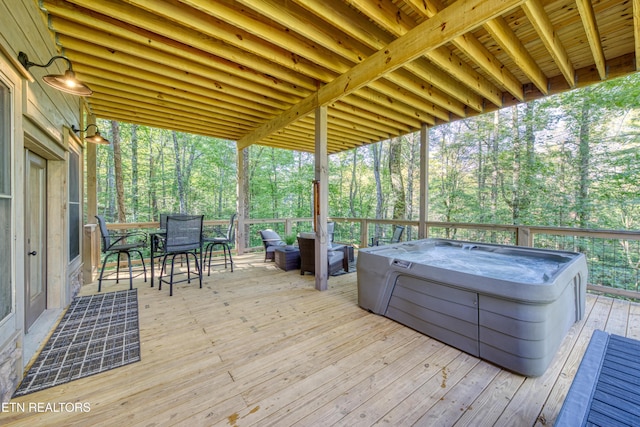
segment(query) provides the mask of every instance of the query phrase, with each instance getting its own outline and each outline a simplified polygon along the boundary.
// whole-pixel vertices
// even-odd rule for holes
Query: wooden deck
[[[238,257],[234,273],[217,266],[202,288],[184,283],[174,287],[174,297],[138,281],[142,361],[130,365],[12,400],[11,405],[25,404],[27,410],[0,413],[1,425],[130,426],[204,425],[235,426],[402,425],[540,426],[553,425],[594,328],[625,336],[640,338],[640,304],[591,295],[587,298],[586,318],[572,327],[547,372],[541,377],[527,378],[506,371],[425,336],[384,317],[368,313],[357,306],[356,273],[330,278],[328,292],[316,292],[312,275],[301,276],[297,270],[284,272],[258,254]],[[91,408],[89,412],[30,412],[28,405],[34,403],[80,402]],[[96,283],[83,287],[81,294],[96,292]],[[126,288],[109,282],[106,291]]]

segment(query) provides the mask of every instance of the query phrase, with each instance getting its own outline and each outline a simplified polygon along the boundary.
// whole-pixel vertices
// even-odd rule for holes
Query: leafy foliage
[[[637,228],[640,221],[640,185],[638,160],[640,143],[640,76],[636,74],[621,79],[432,128],[429,132],[429,220],[624,229]],[[185,211],[204,215],[208,219],[226,219],[236,210],[237,154],[233,141],[119,123],[126,219],[140,222],[157,220],[159,213]],[[419,135],[411,135],[332,155],[329,160],[329,215],[339,217],[417,218],[419,206]],[[253,145],[247,150],[250,218],[310,217],[314,167],[313,154]],[[110,221],[117,219],[113,148],[101,145],[98,149],[99,210]],[[99,126],[107,138],[113,140],[108,122],[100,122]]]

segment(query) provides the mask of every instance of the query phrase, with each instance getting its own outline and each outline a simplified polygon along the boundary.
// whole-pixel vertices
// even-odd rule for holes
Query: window
[[[8,87],[0,80],[0,255],[0,299],[0,321],[12,313],[13,301],[11,276],[11,269],[13,256],[11,242],[11,205],[12,201],[11,194],[11,94]]]
[[[81,156],[72,146],[69,152],[69,175],[68,179],[69,187],[69,199],[68,203],[69,213],[69,260],[70,262],[77,258],[80,254],[82,231],[81,198]]]

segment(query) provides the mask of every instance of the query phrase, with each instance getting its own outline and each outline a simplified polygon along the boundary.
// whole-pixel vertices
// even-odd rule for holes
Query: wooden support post
[[[316,224],[315,255],[316,253],[315,268],[316,289],[320,291],[328,290],[328,257],[327,232],[326,228],[328,215],[328,165],[327,142],[327,106],[316,107],[315,116],[315,179],[318,185],[316,202],[318,207],[317,217],[315,218]]]
[[[241,149],[237,149],[237,186],[236,190],[237,194],[237,214],[236,241],[236,248],[239,255],[245,252],[247,244],[245,224],[246,213],[245,211],[247,207],[246,200],[247,196],[246,163],[245,152]]]

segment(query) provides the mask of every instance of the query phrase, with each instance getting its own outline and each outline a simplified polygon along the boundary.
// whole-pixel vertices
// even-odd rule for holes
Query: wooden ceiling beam
[[[499,7],[481,0],[470,0],[462,2],[457,2],[389,44],[386,48],[377,52],[331,82],[319,89],[317,93],[305,99],[276,118],[264,124],[260,128],[241,139],[238,143],[239,150],[256,142],[275,131],[312,112],[317,106],[326,105],[354,91],[385,74],[398,68],[422,55],[471,30],[482,23],[494,18],[522,4],[523,0],[503,0]],[[429,33],[432,37],[423,37]]]
[[[294,37],[289,30],[285,31],[263,22],[257,21],[240,9],[236,9],[219,4],[212,5],[208,0],[191,0],[182,2],[233,25],[253,35],[287,50],[289,55],[293,54],[305,58],[334,73],[331,79],[322,81],[328,82],[338,75],[349,70],[355,63],[362,60],[357,56],[365,56],[336,47],[334,51],[325,50],[321,40],[310,42]],[[439,91],[428,93],[421,91],[421,96],[413,96],[397,86],[403,86],[394,81],[392,76],[385,76],[389,83],[382,81],[374,81],[369,84],[370,89],[380,92],[387,97],[397,99],[410,105],[417,109],[444,119],[448,119],[448,113],[442,105],[447,105],[446,97],[436,97]],[[274,4],[272,8],[267,10],[265,2],[255,2],[250,6],[262,13],[271,12],[270,19],[277,19],[276,11],[283,10],[280,4]],[[148,6],[155,3],[151,0],[134,0],[136,4]],[[295,18],[290,14],[286,14],[290,21]],[[461,105],[456,114],[464,111]],[[351,58],[344,59],[350,52]],[[316,32],[316,38],[321,36]],[[303,25],[299,24],[297,29]]]
[[[575,71],[570,59],[549,18],[545,11],[543,6],[539,0],[527,0],[522,6],[524,12],[550,54],[571,88],[576,87],[575,75]]]
[[[303,57],[292,54],[289,50],[266,41],[227,22],[212,16],[218,9],[230,10],[217,2],[208,3],[211,9],[206,14],[181,4],[169,2],[158,2],[154,0],[126,0],[131,9],[129,13],[142,13],[146,12],[155,14],[156,29],[158,25],[158,19],[162,19],[168,35],[171,36],[171,29],[172,25],[189,28],[204,35],[215,38],[252,54],[256,56],[253,64],[246,64],[259,69],[262,61],[270,61],[322,82],[330,81],[335,77],[335,73],[310,61]],[[236,13],[237,19],[244,19],[241,13]],[[275,38],[278,29],[272,28]],[[132,18],[133,23],[137,22]]]
[[[146,103],[141,100],[131,100],[113,95],[106,95],[95,101],[92,105],[96,113],[102,109],[109,109],[114,110],[117,108],[122,110],[123,114],[127,114],[134,116],[152,118],[156,120],[165,120],[191,127],[200,131],[204,128],[209,129],[219,134],[221,131],[226,139],[235,140],[238,134],[246,133],[246,129],[239,129],[241,126],[235,125],[232,127],[224,123],[217,122],[208,117],[195,114],[190,116],[181,111],[175,110],[172,114],[171,109],[167,110],[154,104]]]
[[[341,3],[329,3],[323,0],[293,0],[298,4],[322,20],[338,27],[347,35],[376,51],[383,48],[394,39],[389,33],[385,32],[378,26],[368,20],[358,20],[353,9]],[[468,90],[444,71],[423,58],[419,58],[411,63],[406,64],[403,68],[424,82],[415,92],[415,86],[411,89],[417,94],[434,89],[450,96],[452,101],[456,101],[474,110],[479,111],[483,109],[483,98],[475,92]],[[454,113],[462,117],[467,113],[458,112]],[[452,108],[442,105],[445,109],[454,112]]]
[[[123,106],[129,99],[132,106],[148,108],[147,105],[155,105],[160,112],[170,115],[173,110],[178,116],[189,117],[198,117],[207,122],[219,124],[225,124],[231,128],[238,128],[236,135],[242,134],[242,130],[252,129],[257,126],[258,118],[243,118],[233,115],[232,111],[220,109],[213,104],[208,104],[185,100],[167,95],[157,96],[157,92],[150,90],[144,90],[116,79],[108,80],[100,76],[85,74],[82,79],[92,87],[94,91],[101,94],[101,99],[115,101],[114,97],[121,98]],[[351,133],[354,138],[359,134],[368,135],[368,139],[382,138],[402,132],[409,133],[411,129],[396,123],[387,126],[383,117],[373,116],[368,112],[359,112],[341,103],[336,103],[331,112],[332,123],[347,130],[346,133]],[[82,65],[76,67],[82,69]]]
[[[640,71],[640,0],[633,0],[633,23],[634,35],[635,55],[636,71]]]
[[[334,27],[326,27],[318,24],[323,21],[313,22],[305,21],[291,10],[283,10],[281,2],[272,0],[263,0],[259,2],[243,0],[238,0],[238,2],[281,25],[286,26],[292,31],[312,41],[314,46],[319,45],[339,56],[346,61],[343,67],[333,70],[341,74],[378,50],[359,45],[360,43],[352,39],[348,35],[338,33]],[[371,87],[388,95],[390,93],[383,82],[386,80],[415,94],[422,99],[427,100],[444,110],[448,110],[457,115],[464,115],[464,104],[452,102],[444,93],[437,89],[426,91],[423,82],[419,82],[408,74],[399,75],[395,72],[384,75],[383,80],[371,83]],[[304,49],[299,50],[291,40],[291,35],[287,34],[281,41],[282,44],[298,54],[305,55]],[[190,5],[204,8],[209,1],[203,0],[189,0]],[[313,60],[317,62],[323,61],[325,56],[320,52],[318,57]],[[267,38],[272,34],[267,32],[256,35]],[[245,24],[254,28],[251,21]],[[300,42],[297,46],[304,45]]]
[[[277,140],[289,139],[299,145],[307,147],[306,151],[314,152],[315,143],[315,126],[313,117],[308,116],[298,121],[294,124],[273,134],[272,137]],[[327,129],[329,145],[334,147],[357,146],[363,144],[363,140],[360,134],[354,133],[350,133],[343,128],[334,124],[330,124]],[[378,141],[386,138],[385,136],[377,135],[371,135],[364,141]]]
[[[240,63],[249,68],[254,69],[311,90],[317,86],[313,80],[317,80],[322,70],[315,69],[312,64],[298,58],[294,58],[289,55],[288,59],[279,63],[268,58],[279,60],[286,56],[286,52],[281,49],[277,49],[248,34],[239,34],[230,25],[209,19],[205,19],[204,15],[192,13],[187,7],[181,7],[164,2],[152,2],[153,7],[145,9],[135,2],[129,0],[125,3],[88,0],[65,0],[108,17],[116,17],[126,23],[153,33],[161,29],[166,38],[180,41],[185,44],[197,47],[220,56],[233,62]],[[302,75],[311,76],[311,79],[299,80]],[[188,25],[176,25],[178,21],[185,22]],[[324,74],[325,78],[330,78],[331,74]],[[45,0],[48,2],[61,0]],[[164,19],[159,16],[164,14]]]
[[[185,120],[189,120],[194,119],[194,123],[201,122],[207,123],[213,126],[225,126],[230,128],[236,136],[241,134],[247,130],[257,127],[258,122],[242,121],[235,119],[232,116],[216,114],[206,110],[194,107],[193,105],[183,106],[175,104],[168,104],[152,97],[142,96],[139,94],[132,96],[131,92],[116,88],[115,85],[109,87],[93,84],[91,89],[100,92],[101,96],[97,100],[114,103],[118,102],[122,104],[124,109],[129,104],[129,109],[133,108],[150,110],[154,109],[161,114],[168,116],[172,116],[181,117]]]
[[[594,60],[595,65],[599,73],[602,80],[606,80],[606,62],[598,28],[593,7],[591,0],[576,0],[576,4],[580,15]]]
[[[113,35],[145,47],[156,49],[174,56],[176,61],[180,58],[199,63],[222,73],[265,86],[287,93],[300,96],[300,92],[304,90],[309,91],[315,90],[317,84],[311,79],[307,79],[282,67],[276,70],[267,63],[260,71],[247,67],[240,67],[235,63],[219,55],[221,50],[226,53],[226,57],[243,58],[246,54],[237,49],[226,46],[220,46],[219,42],[202,36],[193,31],[176,27],[172,29],[173,39],[169,38],[122,21],[116,20],[112,17],[99,14],[93,10],[85,9],[62,0],[44,0],[44,4],[50,14],[62,16],[66,20],[82,27],[98,30],[102,34]]]
[[[542,93],[548,93],[548,81],[547,77],[529,53],[527,49],[513,32],[506,21],[501,16],[485,23],[483,27],[501,47],[507,55],[509,55],[514,62]]]
[[[318,106],[329,106],[328,151],[342,150],[404,134],[427,125],[440,124],[600,81],[640,70],[640,0],[607,0],[603,1],[571,0],[521,0],[511,8],[502,0],[289,0],[282,2],[275,0],[175,0],[164,2],[149,0],[41,0],[37,2],[61,50],[73,61],[75,71],[96,90],[94,96],[85,101],[98,114],[132,118],[139,123],[238,140],[313,152],[315,123],[311,112]],[[424,31],[419,38],[405,38],[418,27]],[[425,26],[432,19],[441,25]]]
[[[252,121],[269,118],[268,114],[263,110],[246,111],[245,113],[235,110],[235,106],[223,102],[219,100],[188,92],[175,90],[175,82],[165,82],[167,86],[158,84],[159,77],[152,80],[148,76],[144,79],[134,78],[130,68],[122,66],[110,66],[103,69],[84,65],[85,62],[101,63],[97,58],[85,57],[82,62],[75,61],[75,71],[89,78],[84,78],[88,83],[97,82],[103,86],[112,85],[118,88],[150,97],[154,97],[165,102],[174,102],[179,105],[190,105],[197,109],[209,109],[216,114],[225,114],[235,117],[239,120],[247,120]],[[413,129],[419,128],[421,121],[399,116],[399,121],[392,120],[389,116],[393,116],[389,110],[384,110],[375,105],[364,101],[356,102],[357,98],[349,97],[348,102],[352,101],[353,105],[343,102],[336,105],[337,109],[350,114],[352,119],[359,120],[374,121],[385,126],[392,127],[399,131],[409,132],[411,128],[406,122],[412,122]],[[73,60],[78,59],[74,52],[69,52]],[[357,108],[364,105],[365,109]],[[113,71],[119,70],[120,74]]]
[[[181,76],[178,71],[172,72],[168,75],[162,73],[163,68],[147,67],[136,58],[120,52],[114,53],[100,47],[95,46],[89,50],[91,55],[84,54],[81,45],[85,42],[78,42],[61,35],[60,39],[65,39],[65,45],[69,47],[66,51],[69,58],[75,63],[93,66],[99,63],[101,67],[140,79],[147,79],[169,87],[173,87],[204,96],[214,101],[236,106],[241,112],[244,108],[247,111],[281,111],[275,106],[269,106],[259,102],[259,98],[255,96],[240,97],[235,94],[231,94],[214,90],[209,86],[205,86],[206,80],[202,79],[194,79],[201,84],[196,84],[190,79],[188,74]],[[285,107],[279,104],[280,108]]]
[[[195,127],[193,121],[185,121],[179,118],[166,116],[157,114],[152,110],[132,110],[123,108],[123,104],[105,102],[102,99],[95,104],[93,110],[96,116],[103,119],[112,120],[144,125],[148,125],[165,129],[178,130],[183,132],[209,136],[215,136],[219,138],[233,140],[233,135],[217,128],[199,125]]]
[[[256,97],[250,88],[246,89],[225,84],[211,76],[203,75],[206,70],[199,70],[202,74],[196,73],[194,68],[186,64],[178,68],[168,65],[164,62],[156,62],[157,58],[150,52],[148,57],[139,56],[140,52],[128,50],[111,50],[105,46],[93,45],[91,52],[103,60],[118,63],[131,69],[148,70],[167,79],[187,82],[191,85],[200,87],[208,92],[216,93],[220,97],[227,97],[228,99],[245,100],[251,99],[256,104],[283,110],[295,100],[300,98],[287,96],[288,100],[277,99],[265,94],[261,97]],[[90,48],[86,45],[77,47],[77,43],[87,43],[86,41],[73,38],[64,34],[60,34],[59,38],[70,50],[86,51]]]
[[[240,121],[255,122],[272,117],[262,110],[238,109],[234,106],[223,101],[216,100],[182,90],[177,90],[172,87],[149,81],[136,78],[129,75],[85,65],[81,63],[75,63],[74,70],[82,77],[82,81],[88,83],[91,87],[95,84],[105,87],[111,87],[136,95],[140,95],[159,100],[169,105],[173,104],[208,111],[212,114],[219,114],[226,115]]]
[[[420,127],[422,121],[418,120],[412,120],[411,118],[407,118],[401,121],[397,121],[386,115],[382,114],[377,114],[370,110],[362,109],[339,100],[329,105],[329,106],[337,111],[353,116],[355,120],[361,118],[382,124],[390,128],[394,128],[401,133],[404,132],[408,133],[415,129]]]
[[[432,113],[419,110],[410,104],[379,93],[369,88],[365,87],[340,100],[344,102],[365,109],[367,104],[372,104],[375,106],[369,109],[379,114],[388,115],[396,120],[408,123],[417,120],[423,123],[428,123],[433,124],[435,121]]]
[[[472,33],[467,33],[452,40],[453,44],[476,63],[481,68],[495,81],[508,92],[520,101],[524,100],[524,96],[522,84]],[[440,0],[407,0],[407,3],[419,14],[427,18],[433,17],[439,11],[445,7]]]
[[[256,124],[248,123],[243,125],[232,121],[223,120],[192,108],[179,109],[166,107],[158,104],[154,98],[131,98],[128,93],[99,86],[94,87],[103,95],[92,103],[98,111],[104,111],[108,109],[113,115],[117,109],[123,110],[122,116],[151,119],[156,122],[165,118],[170,118],[171,122],[180,124],[183,128],[190,126],[199,129],[199,133],[212,134],[223,132],[226,139],[235,140],[249,129],[255,128]],[[379,140],[387,138],[395,133],[384,133],[379,130],[357,123],[350,118],[343,118],[334,116],[328,130],[329,134],[334,138],[347,141],[351,144],[357,144],[363,135],[369,140]],[[288,127],[287,134],[297,136],[299,142],[304,142],[313,147],[314,127],[313,118],[300,120]],[[206,132],[202,131],[203,127],[210,129]],[[309,140],[305,140],[304,136],[308,136]],[[123,112],[131,110],[129,114]]]
[[[280,148],[311,153],[315,153],[315,143],[313,143],[313,138],[309,139],[299,140],[286,133],[282,133],[273,135],[256,145],[266,145],[270,147],[275,146]],[[327,148],[328,154],[334,154],[349,149],[355,148],[364,144],[363,142],[360,142],[355,145],[349,143],[328,135],[327,140]]]
[[[430,61],[448,73],[456,80],[494,104],[498,106],[502,105],[501,92],[495,86],[447,48],[443,46],[425,52],[424,56]],[[409,17],[398,12],[394,14],[388,12],[398,8],[389,0],[379,0],[374,3],[367,0],[351,0],[356,6],[381,26],[399,38],[418,25]]]
[[[73,29],[78,29],[78,26],[71,24],[71,29],[58,19],[53,19],[57,28],[64,27],[59,32],[60,36],[85,42],[100,41],[102,49],[99,49],[105,59],[114,58],[122,55],[122,59],[112,59],[117,62],[127,63],[131,66],[144,69],[153,70],[158,73],[178,80],[182,79],[203,87],[243,99],[250,99],[255,98],[255,93],[260,93],[264,95],[255,101],[271,107],[282,109],[288,105],[301,99],[301,97],[288,94],[242,79],[233,79],[208,67],[192,62],[182,61],[179,70],[171,64],[177,58],[152,49],[146,49],[134,43],[105,34],[96,33],[88,35],[89,31],[80,29],[74,33]]]
[[[312,79],[332,79],[336,74],[318,74],[317,70],[305,67],[302,58],[296,58],[292,64],[291,57],[283,58],[287,52],[283,50],[277,53],[245,35],[239,38],[237,32],[231,31],[228,25],[214,25],[201,17],[197,17],[180,8],[167,10],[163,3],[164,13],[174,13],[176,17],[189,18],[187,25],[189,29],[181,25],[171,25],[171,21],[167,21],[163,27],[166,31],[168,37],[178,38],[185,43],[196,44],[199,39],[210,40],[216,48],[226,54],[229,46],[225,44],[221,45],[213,37],[220,37],[224,42],[235,44],[234,49],[238,52],[243,52],[243,56],[237,55],[235,51],[229,53],[229,59],[237,61],[243,60],[242,64],[246,67],[259,69],[282,78],[281,74],[273,67],[270,59],[275,58],[278,62],[277,66],[290,67],[292,75],[304,71],[311,74]],[[422,119],[426,123],[434,123],[433,114],[437,114],[443,119],[448,120],[445,114],[429,105],[426,106],[426,111],[418,109],[413,103],[417,101],[417,97],[412,98],[398,99],[397,94],[392,91],[382,95],[368,88],[362,88],[356,95],[367,101],[379,104],[378,111],[383,112],[386,108],[413,118]],[[158,30],[158,17],[152,13],[132,6],[107,2],[96,3],[91,0],[71,0],[81,6],[94,9],[98,13],[108,16],[116,16],[131,25],[138,26],[148,31]],[[195,39],[188,36],[189,30],[198,35]],[[46,0],[51,3],[62,0]],[[250,49],[250,54],[241,49]],[[245,61],[250,57],[252,61]],[[255,54],[255,58],[249,55]]]

